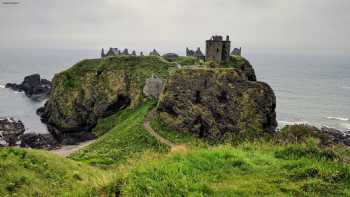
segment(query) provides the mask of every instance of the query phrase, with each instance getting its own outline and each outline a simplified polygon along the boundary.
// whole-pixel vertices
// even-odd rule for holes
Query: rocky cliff
[[[201,137],[216,139],[220,139],[229,134],[240,134],[252,136],[258,136],[267,133],[274,132],[277,125],[275,109],[276,105],[276,99],[273,90],[265,83],[255,81],[255,77],[254,70],[250,67],[243,67],[243,69],[239,68],[202,68],[180,69],[173,73],[169,78],[166,83],[159,102],[158,109],[162,121],[172,128],[180,132],[189,132],[194,133]],[[251,65],[245,63],[241,65]]]
[[[49,130],[59,138],[66,138],[67,136],[75,136],[72,138],[86,138],[86,136],[76,133],[81,132],[89,131],[95,126],[98,119],[114,113],[127,106],[135,107],[142,103],[143,99],[143,94],[142,90],[146,79],[151,77],[154,74],[162,78],[166,77],[170,69],[175,65],[166,61],[163,58],[154,56],[142,57],[121,56],[101,59],[84,60],[75,65],[71,68],[61,73],[55,75],[53,82],[53,87],[48,100],[44,108],[39,111],[43,119],[49,126]]]
[[[226,133],[239,133],[251,131],[272,132],[276,128],[275,111],[275,97],[271,88],[265,83],[257,82],[254,70],[248,61],[238,56],[232,56],[227,65],[216,65],[209,62],[205,65],[191,66],[185,66],[185,69],[176,69],[177,62],[169,62],[158,56],[121,56],[98,59],[84,60],[69,69],[56,75],[53,80],[53,87],[45,107],[38,111],[42,117],[43,121],[47,123],[50,131],[64,144],[70,144],[76,141],[87,140],[93,138],[90,132],[100,118],[110,115],[128,106],[135,107],[141,104],[145,97],[151,95],[156,98],[163,89],[158,109],[162,118],[169,126],[181,131],[196,132],[199,136],[216,138],[221,137]],[[160,82],[154,85],[148,83],[156,77]],[[165,80],[167,81],[164,90],[162,87]]]

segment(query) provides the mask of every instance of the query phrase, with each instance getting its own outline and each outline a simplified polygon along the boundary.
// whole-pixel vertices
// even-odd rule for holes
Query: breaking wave
[[[0,88],[5,88],[5,86],[0,84]]]
[[[304,124],[308,124],[308,122],[306,121],[279,121],[277,122],[281,125],[291,125]]]
[[[349,118],[337,117],[327,117],[327,119],[334,120],[346,121],[350,121],[350,119]]]

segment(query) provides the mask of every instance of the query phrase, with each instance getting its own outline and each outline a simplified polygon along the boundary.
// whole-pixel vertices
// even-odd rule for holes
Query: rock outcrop
[[[253,66],[251,65],[249,61],[244,58],[240,56],[230,56],[230,61],[225,65],[226,67],[239,69],[240,71],[246,75],[247,79],[251,81],[255,81],[257,80]]]
[[[158,108],[161,120],[165,122],[168,126],[180,132],[190,132],[209,139],[222,139],[225,135],[236,134],[250,135],[257,136],[274,132],[277,126],[275,109],[276,105],[276,99],[273,90],[265,83],[255,81],[256,77],[252,68],[246,69],[229,68],[199,69],[180,69],[176,71],[168,78],[163,91],[160,97]],[[243,61],[242,68],[247,63]]]
[[[18,120],[19,121],[17,121],[12,118],[3,118],[5,119],[0,119],[0,146],[15,146],[19,144],[21,139],[21,137],[25,131],[25,128],[22,122]]]
[[[59,146],[60,146],[57,140],[50,134],[29,133],[25,133],[25,127],[23,123],[19,120],[15,120],[12,118],[3,118],[5,119],[0,119],[0,147],[3,146],[3,147],[12,146],[17,146],[33,148],[44,149],[53,149]]]
[[[325,127],[323,127],[318,131],[322,134],[327,136],[330,142],[334,143],[335,144],[342,144],[348,146],[350,146],[350,132],[348,131],[342,132],[342,131],[331,128]]]
[[[23,82],[20,84],[8,83],[6,84],[6,88],[9,88],[16,91],[24,91],[27,96],[29,97],[33,97],[42,96],[44,97],[48,95],[50,91],[52,86],[51,82],[45,79],[41,79],[40,75],[38,74],[32,74],[34,75],[27,76],[25,77]]]
[[[64,140],[68,143],[74,143],[74,141],[83,141],[92,137],[89,131],[96,125],[98,119],[104,117],[108,116],[128,106],[135,107],[142,103],[143,99],[143,89],[146,79],[150,78],[153,74],[163,78],[168,75],[169,68],[175,66],[166,61],[161,57],[151,56],[138,57],[130,56],[122,56],[118,57],[111,57],[100,59],[86,60],[82,61],[66,71],[55,75],[53,82],[53,88],[50,94],[49,99],[44,108],[37,111],[41,116],[43,121],[48,124],[49,131],[59,139]]]
[[[58,147],[59,146],[60,146],[57,140],[50,134],[44,134],[30,133],[26,133],[21,137],[21,141],[20,146],[23,147],[27,147],[39,149],[45,149],[50,150]]]
[[[152,97],[158,99],[162,90],[163,86],[163,80],[156,76],[152,76],[152,77],[146,80],[145,85],[143,89],[143,92],[146,97]]]

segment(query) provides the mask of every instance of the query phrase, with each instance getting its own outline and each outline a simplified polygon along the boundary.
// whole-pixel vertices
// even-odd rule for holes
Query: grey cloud
[[[267,49],[273,51],[298,52],[308,52],[327,53],[331,50],[332,52],[345,54],[350,52],[349,30],[350,14],[350,2],[346,0],[295,0],[291,1],[283,0],[144,0],[78,0],[21,0],[21,5],[9,7],[0,4],[0,48],[9,48],[24,47],[31,48],[98,48],[111,46],[144,49],[155,47],[165,50],[173,49],[179,51],[187,46],[194,47],[199,45],[203,47],[203,40],[207,38],[212,34],[230,34],[234,45],[239,45],[254,51],[263,51]]]

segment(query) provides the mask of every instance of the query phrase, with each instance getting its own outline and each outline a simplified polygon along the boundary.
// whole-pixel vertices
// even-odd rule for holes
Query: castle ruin
[[[200,48],[199,46],[196,51],[192,50],[188,48],[186,48],[186,56],[190,57],[194,57],[198,59],[199,60],[203,60],[204,62],[205,58],[205,57]]]
[[[212,36],[211,39],[207,40],[206,43],[206,61],[214,61],[220,64],[221,63],[225,63],[229,61],[230,55],[230,51],[231,43],[229,39],[229,36],[226,36],[226,40],[223,40],[223,38],[224,37],[215,35],[216,36]]]
[[[231,53],[231,42],[229,36],[226,36],[225,41],[222,36],[214,35],[208,40],[206,40],[206,51],[205,56],[199,46],[196,51],[186,48],[186,56],[190,57],[194,57],[199,60],[208,61],[214,61],[220,64],[224,64],[229,62],[231,55],[241,56],[242,48],[234,48]],[[110,48],[106,54],[103,48],[101,54],[101,58],[105,57],[116,56],[137,56],[135,49],[130,54],[128,49],[125,49],[122,51],[117,48]],[[151,56],[160,56],[159,52],[155,49],[148,54]],[[144,52],[140,52],[140,56],[144,56]]]

